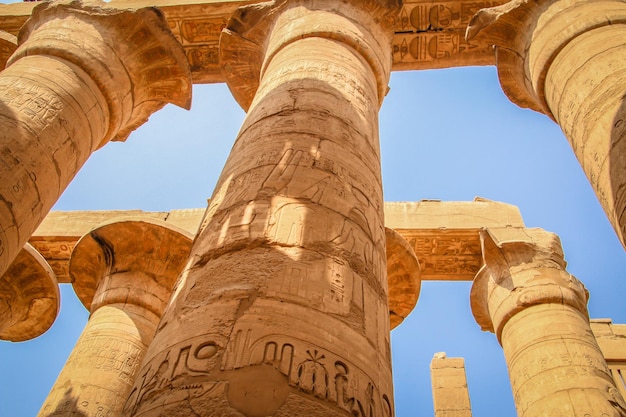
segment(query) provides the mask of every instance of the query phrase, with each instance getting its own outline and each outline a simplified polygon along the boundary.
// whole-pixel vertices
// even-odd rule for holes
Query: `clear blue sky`
[[[494,67],[393,73],[390,92],[381,111],[382,166],[386,201],[418,201],[422,199],[471,200],[476,196],[518,205],[528,227],[540,227],[558,234],[562,240],[570,272],[584,282],[592,294],[589,306],[592,317],[612,317],[615,322],[626,323],[626,283],[622,276],[626,268],[626,257],[558,126],[545,116],[515,107],[501,92]],[[188,112],[170,106],[156,114],[125,143],[112,143],[94,154],[56,205],[56,210],[91,210],[136,209],[156,211],[205,206],[244,116],[223,85],[195,86],[192,110]],[[465,357],[474,416],[514,417],[515,412],[502,352],[493,334],[481,332],[469,309],[469,283],[424,282],[418,304],[411,316],[392,333],[396,415],[400,417],[433,416],[429,364],[434,352],[445,351],[449,357]],[[0,417],[28,417],[36,414],[87,320],[87,314],[68,285],[62,285],[62,310],[55,324],[45,335],[24,343],[0,342]]]

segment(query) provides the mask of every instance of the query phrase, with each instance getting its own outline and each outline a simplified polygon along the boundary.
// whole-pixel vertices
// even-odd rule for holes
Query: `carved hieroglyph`
[[[475,16],[468,29],[468,38],[489,40],[496,45],[499,78],[505,92],[514,103],[548,114],[559,124],[569,141],[598,198],[621,241],[626,247],[626,41],[626,2],[618,0],[607,1],[565,0],[531,1],[515,0],[504,5],[481,11]]]
[[[473,15],[481,9],[502,4],[504,0],[445,0],[425,2],[421,0],[405,0],[394,24],[395,35],[393,39],[393,70],[414,70],[482,65],[492,65],[496,62],[490,41],[482,39],[465,40],[464,35],[466,27]],[[170,0],[110,0],[107,5],[119,8],[154,6],[162,11],[172,32],[181,44],[190,65],[194,83],[206,83],[225,82],[220,70],[219,37],[229,18],[237,7],[256,2],[249,0],[178,0],[174,2]],[[28,3],[0,4],[0,30],[15,34],[26,19],[32,6]],[[0,48],[0,61],[4,58]]]
[[[29,340],[42,334],[50,328],[57,316],[59,310],[60,300],[59,289],[56,277],[50,266],[39,252],[27,243],[4,275],[0,279],[0,340],[9,340],[15,342]]]
[[[96,228],[84,236],[77,244],[73,251],[70,266],[74,289],[80,300],[91,312],[89,321],[41,409],[39,416],[48,417],[62,411],[61,415],[79,415],[83,417],[119,416],[132,386],[144,354],[154,334],[159,320],[170,296],[172,288],[185,263],[191,247],[191,235],[163,222],[157,221],[125,219],[108,223]]]
[[[18,38],[19,46],[0,75],[0,220],[0,275],[4,272],[91,153],[110,140],[123,140],[151,114],[169,102],[188,108],[190,101],[191,85],[187,62],[179,45],[155,8],[135,11],[106,9],[82,6],[79,2],[44,2],[36,7],[31,18],[23,27]]]
[[[416,202],[384,202],[385,226],[398,232],[409,244],[420,262],[421,280],[472,280],[482,265],[479,230],[485,227],[525,227],[518,208],[508,204],[478,198],[470,202],[445,202],[432,200]],[[37,229],[29,241],[46,259],[55,273],[60,283],[70,282],[68,271],[68,263],[71,250],[80,237],[99,224],[121,216],[140,216],[144,218],[160,219],[186,230],[195,235],[205,211],[204,209],[179,209],[168,212],[146,212],[138,210],[110,211],[72,211],[68,212],[56,211],[51,212]]]
[[[240,103],[251,107],[216,187],[188,263],[155,335],[125,410],[125,416],[294,416],[392,416],[393,412],[385,258],[385,238],[377,120],[391,68],[392,18],[398,10],[394,1],[291,0],[264,3],[240,9],[222,36],[222,45],[238,46],[223,50],[230,60],[222,62],[229,82]],[[238,88],[256,74],[261,74],[258,92]]]
[[[626,404],[616,387],[598,344],[591,331],[586,307],[588,295],[582,283],[566,272],[561,245],[557,236],[539,229],[508,228],[485,230],[482,234],[484,264],[471,289],[472,312],[482,329],[495,332],[503,348],[509,372],[518,417],[568,416],[626,416]]]

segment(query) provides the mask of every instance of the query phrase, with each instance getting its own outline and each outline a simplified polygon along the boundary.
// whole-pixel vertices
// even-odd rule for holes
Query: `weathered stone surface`
[[[414,70],[495,64],[495,57],[490,42],[481,39],[465,40],[464,35],[466,26],[472,17],[479,9],[503,4],[504,0],[488,1],[459,0],[453,1],[447,0],[425,3],[419,0],[404,0],[401,12],[397,16],[393,41],[393,70]],[[110,7],[126,8],[157,7],[163,12],[172,31],[183,47],[191,68],[194,83],[208,83],[225,82],[220,70],[219,52],[219,39],[221,31],[226,25],[231,15],[239,6],[255,3],[255,0],[213,0],[184,2],[169,0],[112,0],[107,3]],[[15,34],[30,14],[34,3],[0,4],[0,29]]]
[[[615,324],[609,319],[592,319],[590,322],[591,328],[609,368],[616,386],[623,399],[626,398],[626,324]]]
[[[419,262],[415,253],[407,241],[398,233],[389,228],[385,228],[386,244],[387,270],[387,274],[389,293],[388,298],[391,330],[396,327],[408,316],[415,306],[419,297],[421,283]]]
[[[516,206],[482,199],[477,199],[471,202],[450,202],[432,201],[410,202],[384,202],[385,225],[395,230],[410,244],[421,264],[421,280],[472,280],[482,264],[479,230],[485,227],[523,227],[524,223]],[[117,217],[138,216],[163,220],[195,235],[206,209],[185,209],[166,212],[120,211],[96,211],[50,212],[29,241],[46,259],[53,269],[59,281],[63,283],[70,282],[68,270],[69,256],[74,245],[80,237],[99,224]]]
[[[17,47],[17,37],[7,32],[0,30],[0,70],[4,69],[4,68],[9,57],[13,54]]]
[[[6,340],[17,342],[32,339],[42,334],[50,328],[57,316],[60,305],[60,297],[58,285],[55,275],[46,261],[30,244],[26,244],[6,272],[0,279],[0,340]]]
[[[141,416],[200,414],[261,417],[285,415],[330,416],[360,415],[393,416],[382,192],[377,124],[379,107],[386,91],[391,65],[392,27],[386,23],[397,10],[390,1],[355,1],[306,0],[273,2],[242,9],[223,36],[235,34],[248,40],[265,39],[260,82],[239,135],[219,179],[184,273],[143,362],[141,374],[159,376],[137,381],[124,415]],[[259,8],[272,7],[265,20],[255,19]],[[247,81],[233,77],[230,90]]]
[[[626,39],[626,4],[622,1],[551,0],[538,2],[515,0],[504,5],[484,10],[477,14],[468,28],[468,37],[488,40],[496,45],[499,78],[504,91],[515,104],[545,113],[559,124],[569,141],[599,200],[622,243],[626,245],[626,109]]]
[[[188,107],[191,90],[188,65],[182,50],[156,9],[124,11],[84,6],[77,2],[44,2],[35,7],[31,18],[22,28],[18,37],[19,46],[8,62],[7,68],[0,73],[0,156],[0,264],[0,273],[4,272],[76,173],[92,152],[110,140],[123,140],[153,112],[169,102]]]
[[[52,415],[61,408],[67,413],[87,417],[96,417],[104,415],[119,415],[130,392],[144,354],[153,336],[160,317],[169,299],[174,283],[185,263],[191,247],[192,235],[158,220],[123,218],[97,227],[81,238],[73,250],[70,266],[74,289],[79,298],[91,313],[88,323],[39,413],[41,417]]]
[[[464,358],[447,358],[445,353],[441,352],[435,354],[430,365],[435,417],[472,417],[470,400],[465,371]]]
[[[539,229],[508,228],[487,230],[481,233],[484,265],[477,276],[471,291],[471,305],[475,318],[484,330],[494,331],[502,345],[507,363],[517,411],[520,417],[536,417],[550,415],[586,415],[626,416],[626,404],[616,387],[598,344],[591,331],[586,306],[587,294],[583,284],[566,272],[561,245],[557,236]]]
[[[524,227],[518,207],[477,197],[473,202],[452,202],[430,201],[396,203],[392,202],[385,203],[385,225],[395,230],[407,240],[420,260],[421,280],[472,280],[482,265],[482,254],[480,245],[479,230],[486,227]]]

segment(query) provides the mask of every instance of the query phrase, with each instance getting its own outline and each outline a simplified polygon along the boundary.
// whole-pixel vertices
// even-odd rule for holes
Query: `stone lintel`
[[[410,243],[420,262],[422,280],[461,280],[472,281],[482,263],[479,232],[482,227],[504,227],[508,226],[523,227],[523,221],[517,207],[499,202],[478,199],[472,202],[450,202],[432,201],[410,202],[385,202],[385,223],[387,227],[395,230]],[[96,211],[50,212],[30,239],[30,243],[41,252],[56,273],[59,282],[66,283],[71,282],[67,271],[69,257],[73,247],[81,236],[104,221],[131,216],[138,216],[162,220],[195,234],[206,209],[185,209],[168,212],[145,212],[137,210],[119,211]]]
[[[481,40],[466,41],[464,37],[466,26],[472,16],[482,8],[495,6],[505,3],[501,0],[478,2],[467,0],[442,0],[428,3],[416,0],[405,0],[397,20],[393,45],[393,70],[418,70],[495,64],[495,55],[489,42]],[[182,45],[190,64],[194,83],[224,83],[224,79],[220,72],[218,46],[220,33],[234,11],[240,6],[260,2],[256,0],[187,0],[183,2],[172,0],[111,0],[106,6],[122,8],[158,7],[164,14],[171,30]],[[36,2],[24,2],[11,4],[0,4],[0,29],[15,35],[29,16]],[[97,3],[92,0],[87,0],[86,4]]]

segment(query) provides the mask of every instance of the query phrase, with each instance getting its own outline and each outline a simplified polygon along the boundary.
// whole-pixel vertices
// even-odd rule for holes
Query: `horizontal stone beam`
[[[464,37],[466,27],[471,17],[480,9],[502,4],[506,1],[443,0],[431,1],[404,0],[404,4],[396,24],[396,33],[393,43],[393,70],[412,70],[433,69],[466,66],[495,65],[495,57],[493,49],[487,41],[466,41]],[[243,5],[259,2],[259,0],[235,0],[231,1],[215,0],[187,0],[182,2],[173,0],[111,0],[105,6],[126,9],[156,6],[163,12],[170,27],[175,36],[183,46],[191,66],[194,83],[218,83],[224,81],[219,68],[219,36],[234,10]],[[0,30],[16,35],[21,27],[28,18],[37,2],[23,2],[10,4],[0,4]],[[88,4],[103,4],[92,0],[84,0]]]
[[[410,202],[393,202],[385,203],[385,226],[395,230],[406,239],[414,250],[420,262],[422,280],[472,280],[482,263],[479,229],[486,227],[525,227],[517,206],[480,199],[471,202],[446,202],[432,201]],[[95,211],[51,212],[32,236],[30,242],[46,259],[56,274],[59,282],[65,283],[70,282],[68,271],[69,257],[74,246],[80,237],[102,223],[116,219],[147,218],[162,220],[195,234],[204,213],[205,209],[186,209],[167,212],[145,212],[137,210],[123,211]]]

